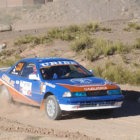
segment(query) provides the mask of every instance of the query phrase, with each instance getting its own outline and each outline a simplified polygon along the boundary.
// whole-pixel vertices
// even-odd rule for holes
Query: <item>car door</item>
[[[40,104],[41,102],[41,83],[39,75],[39,71],[38,71],[35,63],[28,62],[27,61],[25,65],[24,65],[20,75],[20,79],[19,90],[20,93],[30,99],[31,100],[28,100],[29,103],[36,104]],[[35,76],[39,78],[34,78],[33,77],[34,75],[37,75]],[[30,78],[31,76],[32,78]]]
[[[20,74],[23,68],[23,67],[25,64],[24,62],[20,62],[14,66],[10,71],[9,73],[8,71],[8,73],[4,75],[4,79],[7,79],[4,81],[8,81],[7,84],[8,84],[8,88],[14,100],[19,101],[24,101],[22,96],[21,95],[19,91],[20,79]]]

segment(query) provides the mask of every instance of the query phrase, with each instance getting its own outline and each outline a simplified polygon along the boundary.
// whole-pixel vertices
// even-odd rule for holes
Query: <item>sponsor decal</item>
[[[79,78],[81,79],[73,79],[69,80],[73,83],[88,84],[92,83],[92,80],[90,79],[85,79]]]
[[[11,74],[16,75],[18,75],[18,71],[17,73],[15,69],[13,69],[13,72],[12,70]]]
[[[27,96],[31,96],[32,83],[23,81],[20,81],[20,90],[22,94]]]
[[[41,67],[53,66],[58,65],[66,65],[73,64],[74,65],[79,64],[73,61],[53,61],[55,62],[51,62],[41,63],[40,66]]]
[[[99,83],[95,84],[97,83],[93,84],[83,84],[85,85],[81,84],[77,84],[74,86],[81,87],[86,87],[97,86],[101,86],[101,84],[97,84]]]
[[[45,83],[47,87],[48,86],[53,88],[57,87],[56,86],[50,83]]]
[[[16,82],[17,86],[19,83],[19,81],[17,79]]]
[[[92,87],[88,88],[84,88],[85,91],[89,91],[100,90],[106,90],[108,88],[106,87]]]
[[[42,88],[42,92],[45,92],[46,90],[46,85],[43,85]]]
[[[3,74],[2,76],[2,80],[3,80],[9,84],[10,86],[14,87],[15,81],[11,80],[7,75]]]
[[[16,67],[16,71],[21,71],[22,67],[23,67],[24,63],[19,63]]]

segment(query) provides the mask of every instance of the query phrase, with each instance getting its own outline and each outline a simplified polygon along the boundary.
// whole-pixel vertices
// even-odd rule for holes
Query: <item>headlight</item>
[[[63,97],[83,97],[87,96],[86,92],[71,92],[73,93],[69,92],[65,92],[63,95]]]
[[[87,96],[86,93],[87,92],[72,92],[72,97],[83,97]]]
[[[122,93],[121,89],[114,89],[112,90],[108,90],[108,95],[117,95],[122,94]]]
[[[63,95],[63,97],[72,97],[72,96],[71,92],[65,92]]]

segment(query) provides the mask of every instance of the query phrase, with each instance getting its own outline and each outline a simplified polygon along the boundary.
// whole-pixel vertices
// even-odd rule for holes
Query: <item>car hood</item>
[[[63,84],[76,85],[86,85],[93,84],[98,85],[96,84],[103,85],[104,85],[106,80],[100,78],[94,77],[87,77],[83,78],[77,78],[67,79],[55,80],[56,85],[57,84],[59,83]]]
[[[81,78],[65,79],[57,80],[53,80],[53,83],[64,87],[68,89],[73,92],[82,91],[88,91],[101,90],[116,89],[120,88],[116,85],[106,80],[100,78],[94,77],[87,77],[85,78]]]

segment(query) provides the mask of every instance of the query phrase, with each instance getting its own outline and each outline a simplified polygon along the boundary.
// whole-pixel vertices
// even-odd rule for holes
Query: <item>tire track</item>
[[[77,132],[63,131],[56,130],[51,128],[52,129],[44,128],[37,127],[30,125],[25,125],[17,121],[11,120],[4,117],[0,117],[0,130],[8,132],[13,132],[22,133],[38,135],[48,136],[55,137],[71,139],[76,140],[98,140],[96,139],[100,140],[99,138],[95,138],[87,136],[88,135],[83,134],[78,131]],[[4,122],[4,126],[3,124]]]

